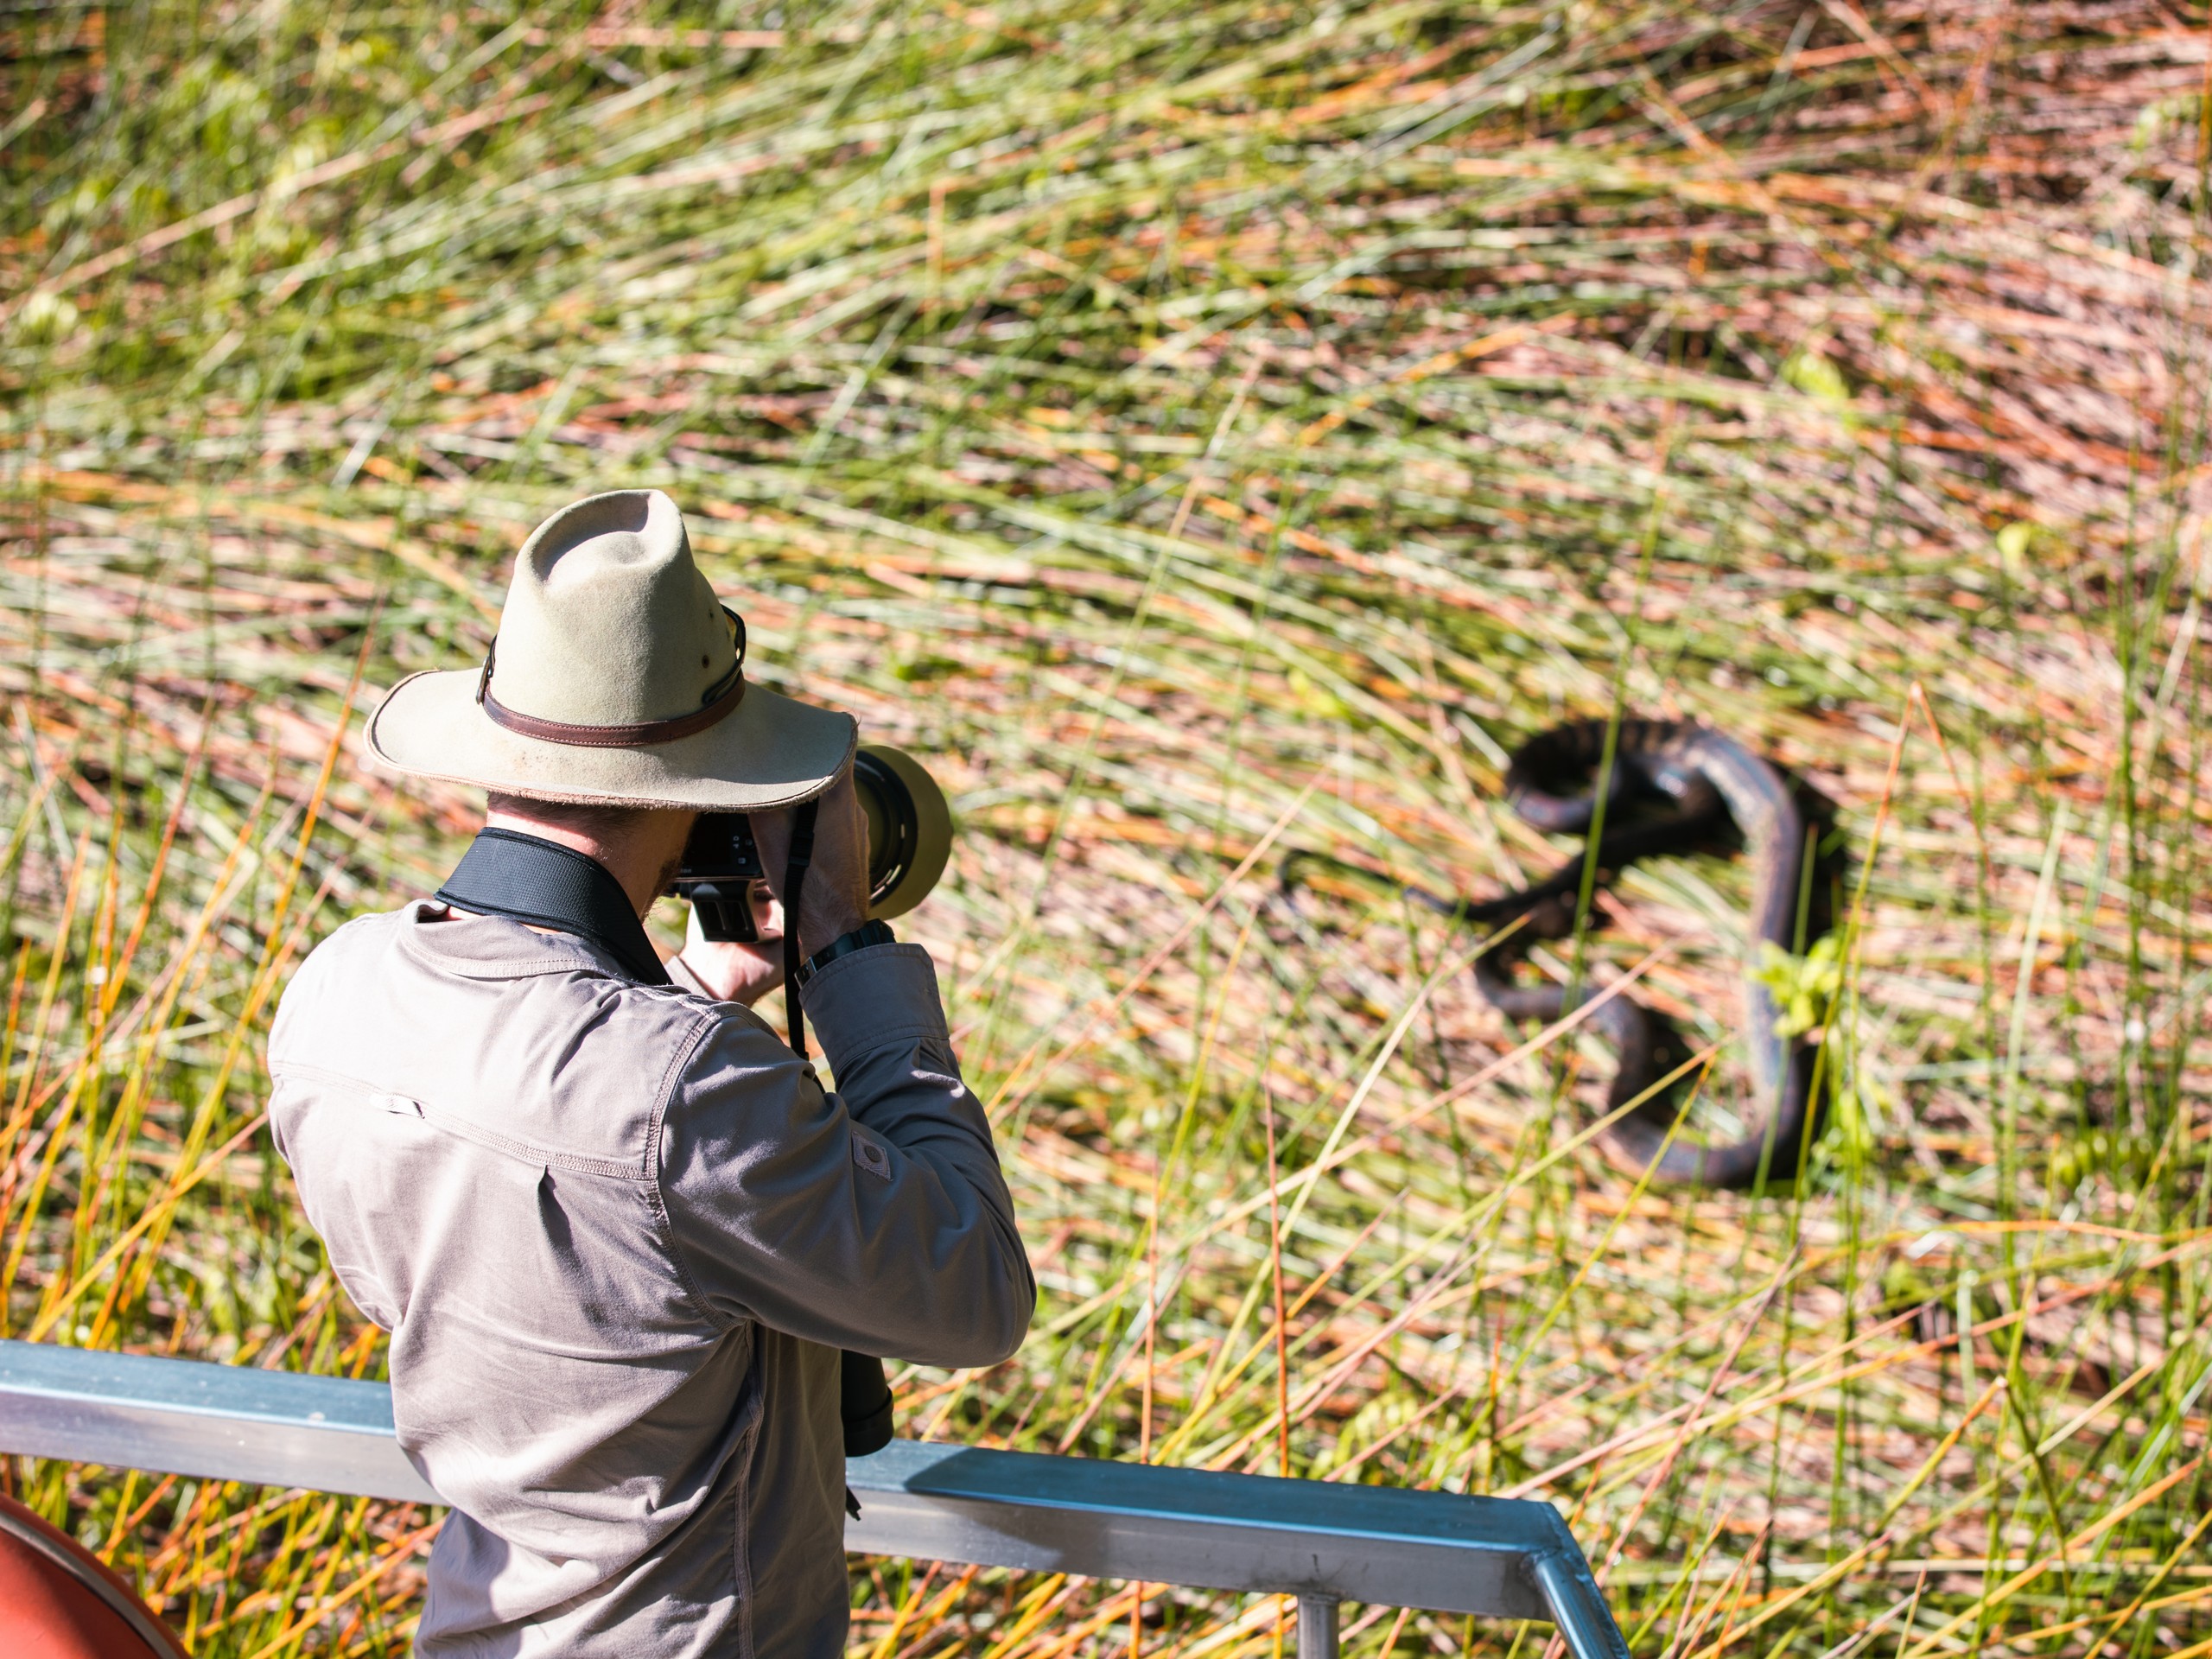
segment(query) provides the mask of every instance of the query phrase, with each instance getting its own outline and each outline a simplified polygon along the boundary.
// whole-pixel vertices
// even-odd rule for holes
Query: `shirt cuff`
[[[932,1038],[949,1042],[949,1033],[931,958],[918,944],[894,943],[871,946],[836,959],[812,976],[801,993],[804,1010],[834,1072],[870,1052],[889,1045]]]

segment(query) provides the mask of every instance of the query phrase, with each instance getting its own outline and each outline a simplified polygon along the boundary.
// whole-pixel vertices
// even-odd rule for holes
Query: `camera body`
[[[868,831],[869,918],[886,919],[906,913],[925,899],[941,877],[950,850],[951,823],[944,795],[924,767],[901,750],[874,745],[861,747],[854,760],[854,779]],[[702,813],[694,827],[670,892],[691,901],[703,936],[709,940],[754,943],[760,939],[755,916],[755,892],[767,877],[747,814]]]

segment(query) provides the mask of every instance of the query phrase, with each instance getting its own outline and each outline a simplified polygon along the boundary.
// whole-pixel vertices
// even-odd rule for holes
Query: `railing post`
[[[1561,1640],[1573,1659],[1629,1659],[1629,1650],[1580,1553],[1545,1552],[1532,1560],[1530,1570],[1548,1603]]]
[[[1338,1659],[1338,1599],[1321,1594],[1302,1594],[1297,1599],[1298,1616],[1297,1659]]]

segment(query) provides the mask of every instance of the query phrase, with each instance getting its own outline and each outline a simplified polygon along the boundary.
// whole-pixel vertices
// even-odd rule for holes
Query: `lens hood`
[[[950,809],[942,791],[921,764],[902,751],[887,746],[869,745],[860,747],[853,762],[855,787],[868,823],[869,851],[870,918],[887,920],[905,914],[919,904],[939,882],[949,858],[952,833]]]

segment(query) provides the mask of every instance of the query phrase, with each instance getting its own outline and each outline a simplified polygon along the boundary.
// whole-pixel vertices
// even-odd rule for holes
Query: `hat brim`
[[[374,761],[392,771],[533,798],[575,803],[752,811],[790,805],[823,792],[850,760],[857,741],[857,725],[851,717],[749,684],[739,706],[707,730],[664,744],[601,748],[554,743],[518,734],[495,723],[476,701],[477,670],[418,673],[393,688],[371,717],[365,736]]]

